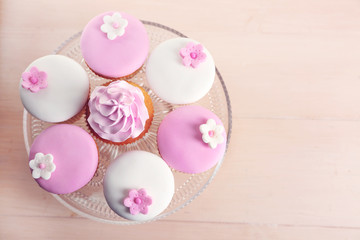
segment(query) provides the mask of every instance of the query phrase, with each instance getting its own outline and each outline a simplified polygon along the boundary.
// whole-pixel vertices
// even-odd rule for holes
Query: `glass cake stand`
[[[154,105],[154,116],[152,124],[149,130],[143,138],[131,144],[120,146],[103,142],[95,137],[99,152],[99,166],[92,180],[85,186],[79,190],[73,193],[60,195],[51,194],[61,203],[75,213],[93,220],[116,224],[131,224],[142,223],[157,220],[167,216],[186,206],[200,194],[212,180],[222,164],[223,158],[218,162],[216,166],[205,172],[198,174],[186,174],[172,169],[175,180],[175,193],[169,206],[163,213],[152,219],[147,221],[131,221],[123,218],[114,213],[109,207],[106,202],[103,193],[103,180],[105,172],[109,164],[120,154],[127,151],[136,150],[143,150],[159,155],[156,138],[159,125],[166,114],[180,106],[167,103],[156,96],[150,89],[146,80],[145,69],[145,64],[140,71],[128,81],[133,81],[145,89],[151,97]],[[232,121],[230,101],[225,84],[217,68],[214,84],[208,94],[199,101],[193,104],[204,106],[214,112],[222,121],[227,132],[227,145],[229,142],[231,133]],[[61,44],[53,53],[68,56],[81,64],[88,74],[92,91],[96,87],[110,81],[96,75],[85,64],[80,51],[80,41],[81,31]],[[187,37],[179,32],[163,25],[147,21],[143,21],[147,30],[150,41],[150,52],[160,43],[168,39],[178,37]],[[38,134],[53,124],[39,120],[31,115],[24,108],[23,121],[23,130],[25,142],[25,146],[28,153],[31,145]],[[85,107],[78,115],[63,123],[73,124],[81,127],[91,134],[92,134],[86,123]]]

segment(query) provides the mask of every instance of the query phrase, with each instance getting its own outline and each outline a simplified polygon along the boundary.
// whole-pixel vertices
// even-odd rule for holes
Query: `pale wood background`
[[[304,0],[300,1],[272,0],[226,0],[222,1],[202,0],[166,1],[162,0],[92,1],[0,0],[0,7],[0,202],[0,239],[225,239],[342,239],[360,239],[360,0]],[[233,133],[229,150],[223,165],[213,182],[200,197],[183,210],[161,221],[137,226],[122,226],[103,224],[85,219],[72,213],[36,185],[28,171],[22,133],[22,108],[17,89],[20,74],[31,61],[52,51],[65,39],[82,29],[89,19],[106,10],[119,10],[128,12],[140,18],[168,25],[205,44],[212,53],[229,89],[233,107]]]

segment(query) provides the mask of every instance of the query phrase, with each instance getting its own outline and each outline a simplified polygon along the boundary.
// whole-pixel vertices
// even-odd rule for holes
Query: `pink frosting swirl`
[[[88,104],[89,106],[90,114],[88,118],[88,122],[94,131],[102,138],[115,142],[123,142],[129,138],[136,138],[144,131],[146,120],[149,120],[149,114],[144,101],[144,95],[140,89],[122,80],[113,82],[107,86],[97,86],[92,93]]]

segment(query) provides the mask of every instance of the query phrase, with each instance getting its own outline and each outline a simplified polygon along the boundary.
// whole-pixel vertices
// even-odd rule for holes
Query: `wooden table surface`
[[[0,0],[0,235],[0,239],[228,239],[327,239],[360,239],[360,0],[305,0],[301,1],[273,0],[223,0],[175,1],[153,0],[110,1],[36,0],[32,1],[10,0]],[[76,215],[60,204],[49,194],[39,188],[28,172],[27,159],[22,132],[22,107],[18,92],[18,84],[21,73],[30,62],[39,57],[51,53],[62,41],[83,28],[92,17],[107,10],[119,10],[131,13],[141,19],[157,22],[170,26],[203,43],[211,52],[228,88],[233,108],[233,130],[231,142],[224,162],[218,174],[205,192],[186,208],[160,221],[136,226],[122,226],[98,223]]]

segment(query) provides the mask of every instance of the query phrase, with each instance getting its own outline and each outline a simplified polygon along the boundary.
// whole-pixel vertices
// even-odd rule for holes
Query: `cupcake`
[[[174,194],[175,186],[174,177],[170,169],[160,157],[151,153],[143,151],[130,151],[120,155],[111,163],[106,172],[104,179],[104,196],[110,208],[117,214],[126,219],[137,221],[144,221],[149,220],[155,217],[166,209],[170,203]]]
[[[199,173],[204,172],[215,166],[224,156],[226,148],[226,134],[225,129],[221,121],[214,113],[207,109],[200,106],[183,106],[171,112],[164,118],[159,127],[157,137],[158,147],[160,154],[167,164],[176,170],[186,173]]]
[[[35,60],[31,63],[22,74],[19,87],[20,95],[23,105],[28,112],[35,117],[43,121],[50,122],[60,122],[65,121],[71,118],[81,111],[87,101],[89,93],[89,81],[86,73],[79,63],[65,56],[59,55],[48,55]]]
[[[174,104],[187,104],[196,102],[206,95],[212,87],[215,77],[215,63],[210,53],[203,45],[196,41],[188,38],[175,38],[163,42],[156,47],[149,56],[146,67],[146,76],[151,89],[162,99],[167,102]]]
[[[121,12],[106,12],[94,17],[85,27],[82,34],[80,45],[83,58],[90,69],[98,75],[108,78],[129,78],[141,68],[147,57],[149,49],[149,39],[145,28],[141,21],[134,17],[126,13]]]
[[[65,194],[73,192],[85,186],[93,177],[98,165],[98,152],[96,144],[91,135],[81,128],[74,125],[64,124],[58,124],[48,128],[39,134],[34,141],[30,149],[29,158],[29,166],[33,177],[41,188],[49,192],[57,194]]]
[[[88,116],[87,121],[96,136],[100,138],[106,142],[118,144],[126,144],[134,142],[144,136],[151,124],[154,112],[152,102],[150,97],[144,89],[137,85],[123,80],[119,80],[110,83],[110,84],[96,87],[91,94],[88,106]]]

